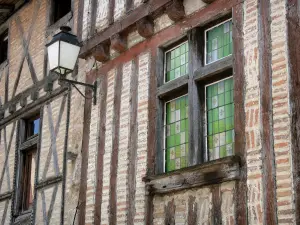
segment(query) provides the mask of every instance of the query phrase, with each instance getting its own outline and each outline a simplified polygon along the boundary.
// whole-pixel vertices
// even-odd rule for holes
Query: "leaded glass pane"
[[[167,82],[175,79],[181,76],[188,74],[188,43],[186,42],[167,52],[165,62],[166,60],[165,82]]]
[[[230,20],[215,27],[211,29],[206,32],[206,64],[208,64],[216,61],[232,54],[232,21]]]
[[[207,86],[206,87],[206,110],[207,132],[207,146],[210,160],[221,158],[227,156],[233,155],[234,149],[234,114],[233,91],[233,78],[229,78]]]
[[[188,142],[188,131],[189,127],[188,116],[188,96],[183,96],[167,103],[166,104],[166,112],[165,143],[166,164],[165,168],[167,172],[183,168],[187,166]]]

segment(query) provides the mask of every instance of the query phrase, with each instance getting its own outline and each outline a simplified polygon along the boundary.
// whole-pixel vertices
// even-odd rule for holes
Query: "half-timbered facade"
[[[0,224],[88,224],[117,225],[121,224],[208,225],[227,224],[250,225],[300,224],[300,156],[300,125],[299,80],[300,0],[46,0],[0,0]],[[78,87],[84,96],[49,72],[46,45],[59,30],[59,26],[70,26],[82,44],[77,67],[67,78],[92,84],[97,81],[96,105],[93,100],[91,90]]]
[[[0,174],[0,224],[72,224],[76,217],[78,201],[81,156],[79,156],[82,142],[83,116],[83,109],[84,99],[77,93],[70,92],[66,86],[59,85],[56,79],[49,75],[47,55],[45,44],[49,42],[62,25],[69,25],[75,34],[77,33],[78,1],[69,1],[35,0],[28,1],[22,0],[2,0],[0,4],[0,104]],[[82,79],[79,74],[85,74],[78,68],[72,76],[78,80]]]

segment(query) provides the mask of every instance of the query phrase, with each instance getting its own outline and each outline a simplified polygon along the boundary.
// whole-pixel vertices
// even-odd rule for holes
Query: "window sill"
[[[53,34],[53,32],[57,31],[60,27],[65,25],[72,19],[73,15],[72,11],[71,11],[57,21],[49,26],[48,27],[46,31],[46,35],[47,37],[52,34]]]
[[[198,165],[174,171],[167,173],[154,176],[148,176],[143,179],[146,183],[147,188],[150,194],[162,194],[170,192],[177,191],[190,188],[198,187],[220,183],[228,181],[237,180],[240,178],[240,157],[236,156],[231,156],[215,160]]]

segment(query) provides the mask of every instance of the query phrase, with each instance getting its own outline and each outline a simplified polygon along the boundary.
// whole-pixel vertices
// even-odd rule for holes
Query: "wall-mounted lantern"
[[[96,81],[93,85],[79,82],[72,80],[66,79],[66,75],[73,72],[77,61],[81,46],[76,36],[70,33],[71,29],[70,27],[63,26],[58,34],[54,35],[52,40],[46,45],[47,49],[50,72],[56,73],[59,77],[59,80],[69,83],[73,85],[82,85],[91,88],[93,91],[94,104],[96,104],[96,99],[97,85]]]

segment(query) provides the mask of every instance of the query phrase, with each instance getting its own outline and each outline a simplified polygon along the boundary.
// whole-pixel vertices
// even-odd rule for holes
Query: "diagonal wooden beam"
[[[3,180],[5,172],[5,166],[8,162],[8,159],[11,147],[13,137],[15,129],[16,123],[15,121],[13,124],[13,126],[10,137],[9,143],[7,149],[8,151],[5,157],[5,160],[3,169],[1,174],[0,183],[0,191],[1,191]],[[4,135],[4,136],[6,139],[5,135],[6,137],[6,132]],[[6,129],[7,128],[3,129],[6,130]]]
[[[53,209],[55,202],[58,189],[58,184],[56,184],[53,191],[51,200],[47,215],[47,224],[50,224],[51,219],[52,215]]]
[[[23,47],[23,51],[25,52],[25,57],[28,63],[29,68],[31,76],[32,79],[34,84],[36,84],[38,80],[37,79],[36,71],[35,70],[33,65],[31,56],[28,49],[29,48],[30,40],[27,42],[25,37],[25,33],[23,27],[22,27],[20,19],[17,13],[15,18],[18,29],[21,34],[22,43]]]
[[[6,200],[5,205],[3,212],[2,218],[1,221],[1,225],[5,225],[6,218],[8,209],[9,201],[11,200],[7,199],[9,200]]]
[[[29,48],[29,44],[32,36],[33,30],[33,28],[37,19],[38,13],[37,13],[40,7],[41,1],[42,0],[38,0],[35,5],[34,14],[32,18],[31,24],[28,33],[26,47],[24,50],[21,61],[19,65],[19,67],[17,77],[14,84],[12,96],[13,97],[15,96],[19,82],[24,62]],[[18,24],[18,19],[16,19],[16,24]],[[17,18],[18,18],[18,16],[14,17]],[[20,24],[20,19],[19,22]]]
[[[60,125],[59,127],[62,117],[65,107],[66,100],[66,96],[64,96],[62,100],[58,117],[55,127],[55,135],[56,137],[59,131]],[[43,180],[47,178],[46,177],[49,167],[52,153],[52,141],[50,146],[47,157],[46,162],[43,173]]]

